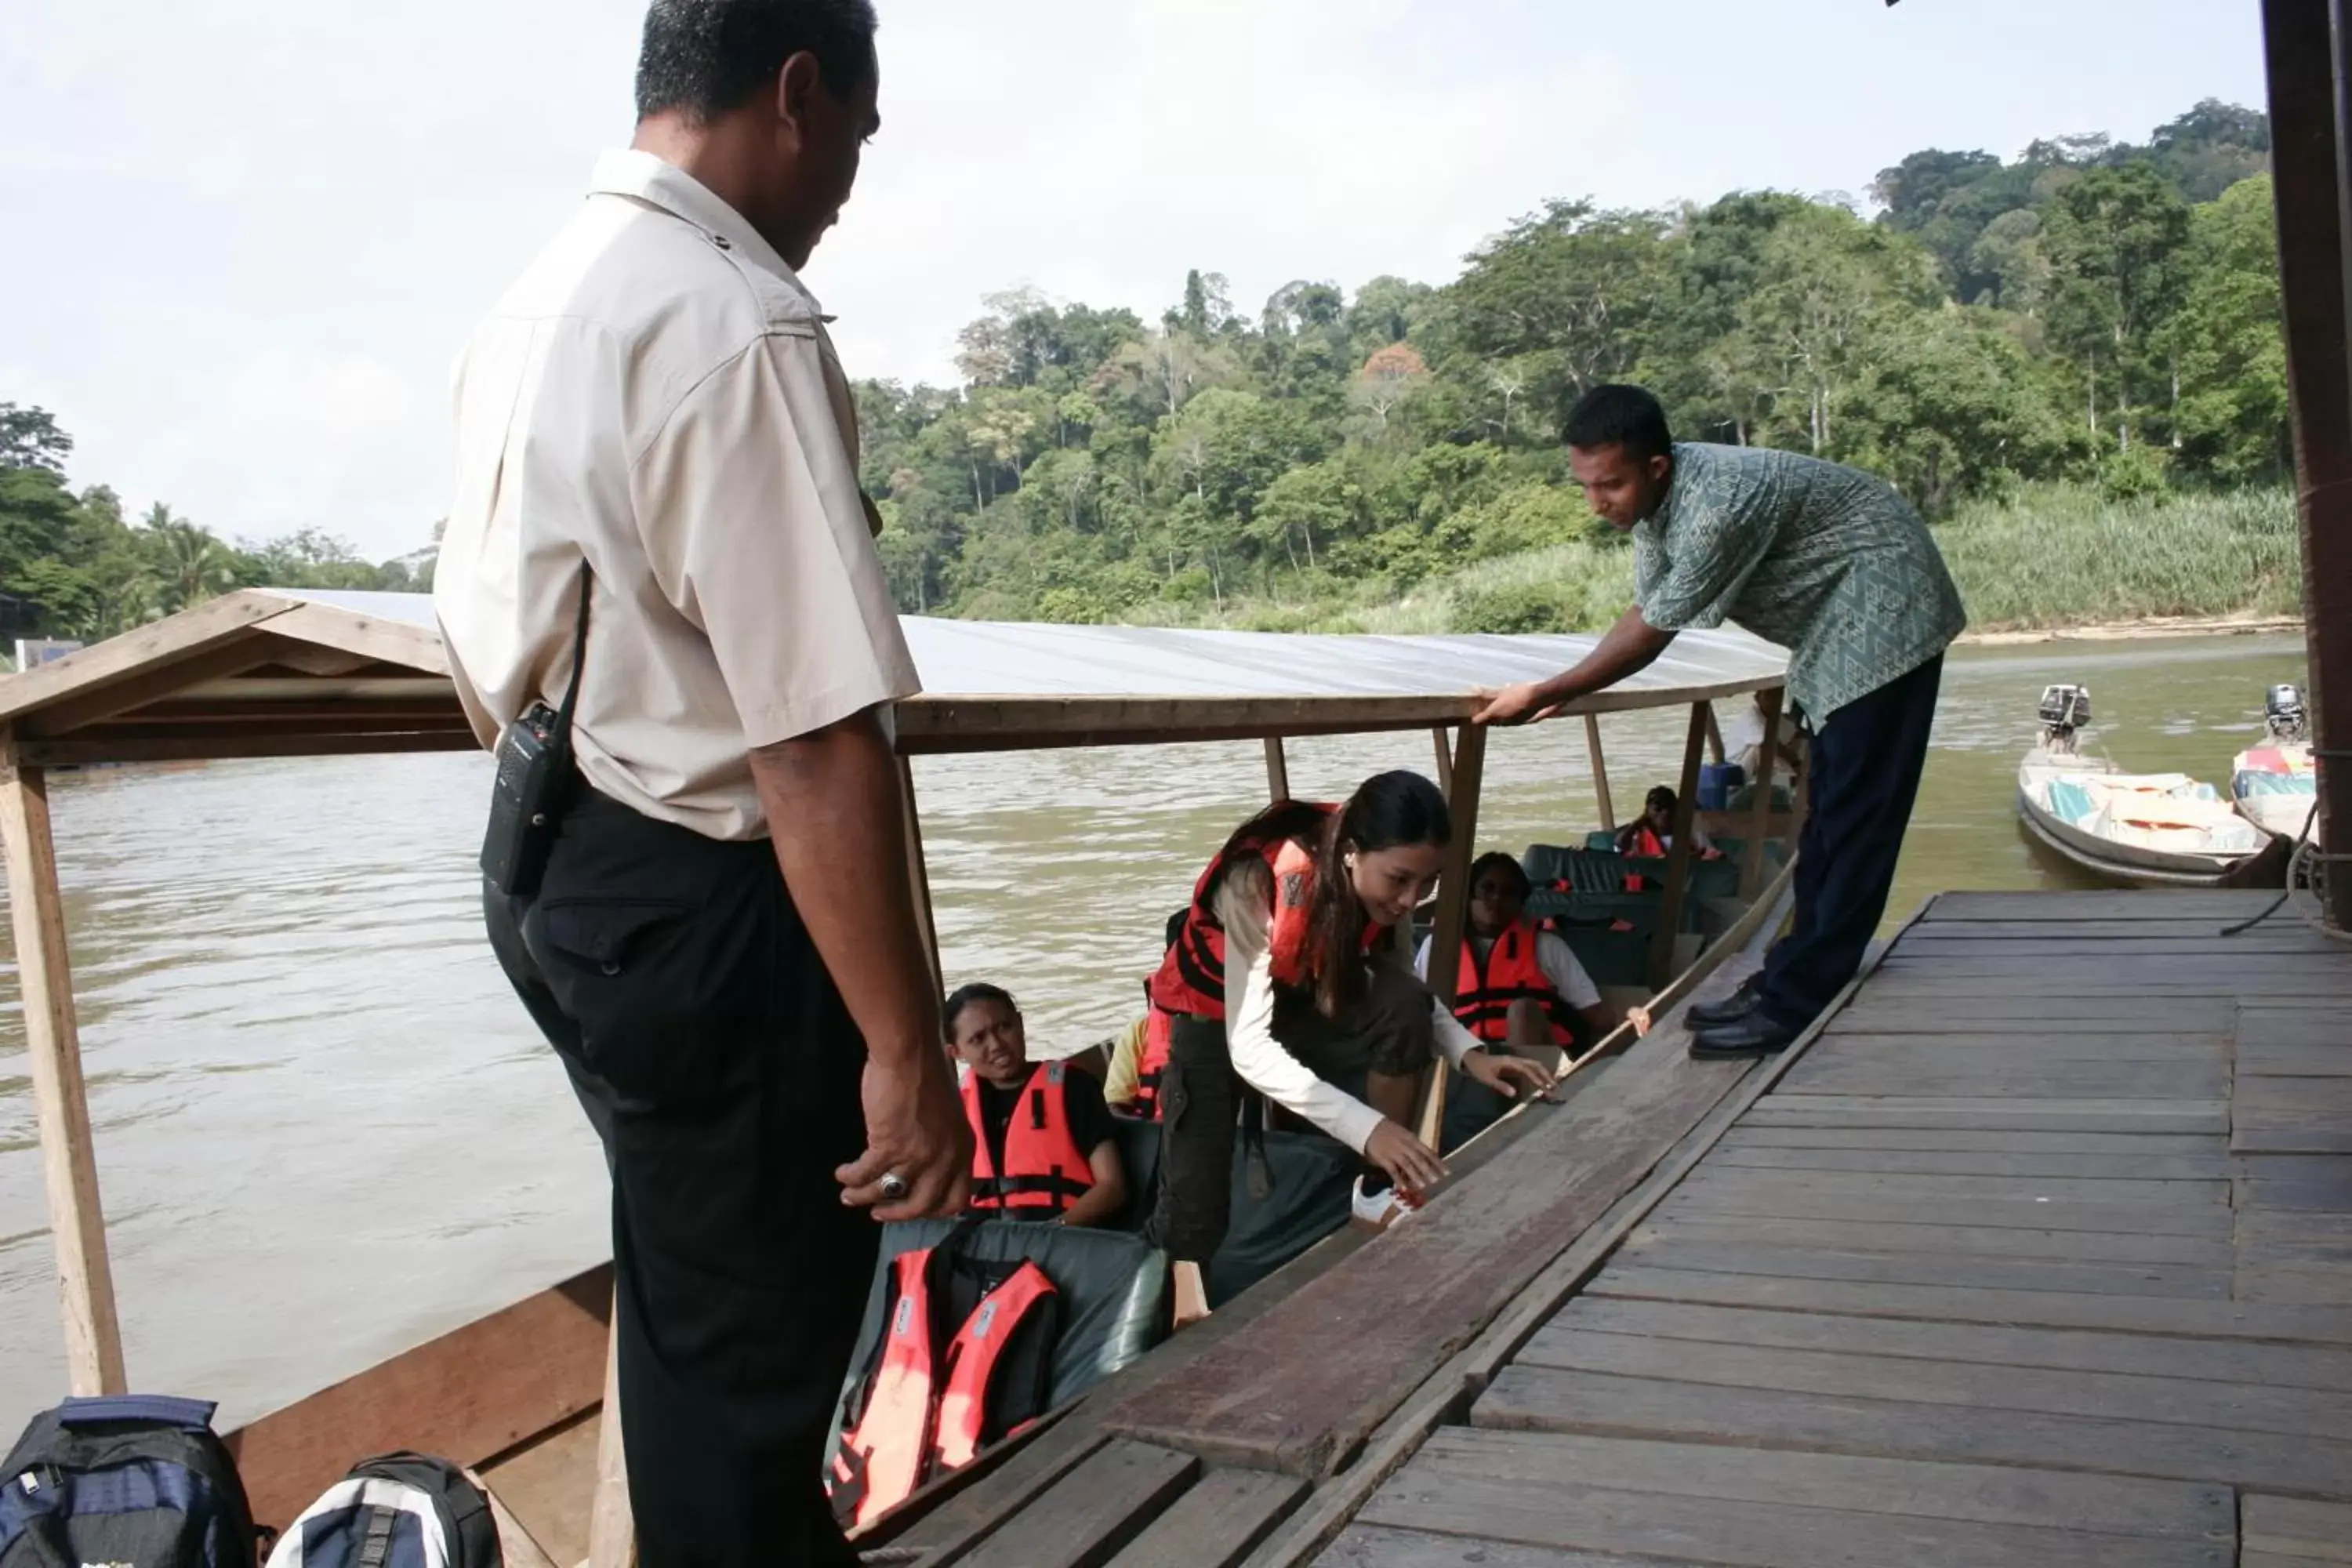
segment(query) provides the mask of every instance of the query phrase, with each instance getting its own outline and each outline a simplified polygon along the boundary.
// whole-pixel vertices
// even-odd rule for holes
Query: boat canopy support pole
[[[124,1361],[100,1198],[44,771],[20,765],[15,741],[0,742],[0,846],[5,846],[24,1021],[59,1284],[69,1388],[77,1396],[127,1393]]]
[[[2285,322],[2302,552],[2304,610],[2315,751],[2341,752],[2352,747],[2352,365],[2347,296],[2352,283],[2347,146],[2352,146],[2352,101],[2347,100],[2345,74],[2352,33],[2346,0],[2263,0],[2263,12],[2282,295]],[[2352,760],[2322,756],[2318,767],[2318,840],[2328,854],[2352,853]],[[2330,924],[2352,931],[2352,864],[2337,863],[2327,879]]]
[[[903,756],[898,759],[902,812],[909,886],[925,943],[935,995],[944,995],[944,975],[920,826],[917,795],[910,759]]]
[[[1663,990],[1672,976],[1676,939],[1686,902],[1692,861],[1696,808],[1700,770],[1706,751],[1710,705],[1702,700],[1692,707],[1675,816],[1663,898],[1651,957],[1651,989]]]
[[[1759,693],[1758,701],[1764,731],[1759,750],[1759,777],[1751,782],[1754,795],[1739,881],[1739,897],[1745,900],[1753,900],[1761,889],[1765,862],[1765,843],[1772,814],[1772,782],[1778,759],[1784,690],[1776,688]]]
[[[1457,999],[1460,952],[1465,931],[1470,892],[1468,869],[1475,860],[1486,731],[1477,725],[1464,725],[1454,744],[1448,792],[1451,837],[1444,858],[1432,933],[1427,985],[1449,1012]],[[1446,1095],[1446,1075],[1442,1061],[1433,1064],[1420,1126],[1421,1136],[1433,1148],[1438,1147]],[[1443,749],[1445,740],[1441,731],[1438,742]]]
[[[1582,716],[1593,784],[1601,829],[1612,834],[1617,830],[1618,823],[1614,810],[1597,714],[1589,712]]]
[[[1291,798],[1284,742],[1280,736],[1268,736],[1264,742],[1270,801],[1278,803]]]
[[[1450,796],[1454,789],[1454,756],[1449,743],[1448,732],[1444,728],[1432,731],[1437,780],[1440,789]]]

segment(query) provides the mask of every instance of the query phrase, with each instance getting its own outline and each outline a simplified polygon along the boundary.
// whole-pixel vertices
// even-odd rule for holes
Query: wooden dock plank
[[[1110,1568],[1227,1568],[1239,1563],[1292,1511],[1309,1489],[1297,1478],[1238,1468],[1218,1468],[1207,1473],[1111,1561]]]
[[[2246,1045],[2352,1047],[2352,1032],[2347,1032],[2341,1012],[2328,1008],[2281,1007],[2266,1005],[2255,998],[2242,999],[2232,1032],[2242,1047]]]
[[[1990,1096],[1923,1099],[1909,1097],[1775,1093],[1753,1108],[1741,1124],[1745,1127],[1798,1126],[1864,1129],[1912,1128],[1986,1131],[2063,1131],[2112,1133],[2228,1133],[2231,1130],[2228,1104],[2219,1098],[2179,1100],[2119,1098],[2007,1098]]]
[[[2197,1236],[2231,1235],[2232,1215],[2219,1197],[2200,1196],[2195,1202],[2108,1202],[2054,1190],[2003,1194],[1989,1191],[1941,1194],[1919,1184],[1934,1179],[1889,1177],[1865,1186],[1844,1183],[1780,1180],[1801,1173],[1728,1172],[1717,1175],[1705,1173],[1683,1185],[1661,1213],[1701,1212],[1797,1218],[1852,1218],[1867,1222],[1962,1224],[2035,1229],[2063,1229]],[[2082,1183],[2082,1186],[2131,1186],[2123,1183]]]
[[[1924,1068],[1941,1063],[1997,1066],[2006,1069],[2058,1062],[2189,1062],[2222,1059],[2228,1055],[2229,1037],[2219,1031],[2197,1033],[2070,1033],[2037,1026],[2032,1030],[1960,1034],[1886,1033],[1857,1031],[1827,1034],[1811,1059],[1848,1060],[1860,1057]]]
[[[1830,1396],[2058,1415],[2326,1437],[2352,1437],[2352,1396],[2338,1393],[2123,1373],[1964,1363],[1829,1351],[1663,1340],[1552,1326],[1538,1331],[1517,1359],[1519,1366]]]
[[[1929,1321],[1585,1297],[1570,1303],[1552,1321],[1559,1327],[1589,1331],[1805,1350],[1843,1350],[1863,1354],[2028,1368],[2037,1367],[2327,1390],[2352,1394],[2352,1355],[2341,1350],[2243,1341],[2187,1340],[2164,1336]]]
[[[1923,926],[1983,920],[2006,922],[2078,921],[2102,924],[2145,920],[2205,919],[2229,923],[2253,918],[2276,897],[2258,891],[2188,889],[2115,890],[2041,890],[2030,892],[1958,891],[1939,894],[1922,919]]]
[[[1760,1148],[1738,1144],[1718,1148],[1707,1163],[1713,1169],[1753,1169],[1893,1174],[2049,1177],[2137,1181],[2229,1180],[2236,1172],[2226,1151],[2217,1146],[2208,1152],[2195,1154],[1917,1151],[1889,1149],[1832,1150],[1815,1148]]]
[[[1924,1059],[1824,1051],[1799,1062],[1775,1091],[1775,1099],[1814,1093],[1864,1096],[1898,1095],[1909,1099],[1982,1096],[1995,1088],[2026,1099],[2053,1099],[2126,1093],[2147,1100],[2218,1100],[2230,1091],[2228,1065],[2215,1053],[2210,1058],[2122,1062],[2051,1058],[2030,1062],[2008,1056],[1970,1058],[1963,1054]]]
[[[2236,1204],[2242,1212],[2327,1212],[2352,1214],[2352,1155],[2250,1154],[2236,1157]]]
[[[2249,1493],[2242,1500],[2241,1530],[2242,1545],[2247,1553],[2263,1552],[2298,1563],[2352,1563],[2352,1506]]]
[[[1349,1526],[1314,1563],[1316,1568],[1465,1568],[1465,1563],[1475,1568],[1701,1568],[1685,1559],[1633,1558],[1481,1540],[1470,1541],[1452,1536],[1359,1524]]]
[[[2352,1078],[2352,1047],[2343,1043],[2252,1041],[2242,1040],[2236,1048],[2235,1066],[2239,1077],[2287,1078]]]
[[[2223,992],[2200,997],[2134,997],[2127,995],[2017,994],[1979,986],[1964,1012],[1947,1008],[1925,1009],[1894,1000],[1872,987],[1864,989],[1833,1021],[1839,1031],[1895,1035],[1946,1035],[2068,1027],[2121,1033],[2141,1026],[2154,1031],[2221,1029],[2228,1026],[2236,1006]]]
[[[1562,1434],[1507,1433],[1489,1428],[1449,1427],[1435,1433],[1413,1463],[1421,1475],[1400,1477],[1400,1491],[1509,1466],[1540,1485],[1564,1490],[1588,1487],[1672,1497],[1771,1503],[1979,1523],[2080,1530],[2095,1533],[2205,1542],[2234,1531],[2236,1500],[2227,1487],[1795,1451],[1780,1451]]]
[[[2252,1077],[2238,1082],[2232,1102],[2231,1149],[2241,1152],[2304,1153],[2352,1152],[2352,1079],[2284,1079]]]
[[[2234,1267],[2206,1267],[2172,1263],[2095,1261],[1929,1251],[1875,1252],[1797,1248],[1778,1238],[1744,1243],[1709,1241],[1656,1233],[1631,1241],[1621,1256],[1628,1264],[1699,1272],[1877,1283],[2226,1300],[2232,1295]]]
[[[1878,1284],[1717,1274],[1619,1266],[1607,1270],[1589,1287],[1585,1294],[1949,1321],[2096,1330],[2200,1338],[2247,1339],[2352,1346],[2352,1317],[2338,1310],[2247,1302]]]
[[[1198,1476],[1202,1462],[1194,1456],[1116,1438],[1088,1457],[1026,1509],[965,1554],[954,1559],[961,1568],[1102,1568]]]
[[[1184,1377],[1154,1383],[1123,1400],[1106,1415],[1118,1430],[1224,1461],[1313,1477],[1328,1473],[1426,1377],[1635,1185],[1738,1084],[1754,1064],[1692,1061],[1678,1015],[1603,1070],[1597,1084],[1563,1106],[1535,1108],[1533,1127],[1476,1174],[1473,1186],[1441,1192],[1415,1221],[1393,1230],[1267,1310],[1254,1331],[1202,1357]],[[1751,964],[1720,968],[1696,994],[1701,998],[1728,994]]]
[[[1769,1389],[1741,1389],[1673,1379],[1630,1377],[1514,1365],[1505,1370],[1473,1408],[1476,1424],[1502,1428],[1673,1438],[1741,1446],[1995,1465],[2021,1465],[2341,1496],[2352,1486],[2352,1444],[2338,1439],[2141,1420]]]
[[[1782,1149],[2030,1153],[2186,1155],[2228,1153],[2226,1132],[2180,1133],[2050,1131],[1978,1129],[1842,1127],[1758,1124],[1751,1115],[1721,1141],[1722,1150]]]
[[[1937,1201],[1961,1199],[2011,1200],[2036,1204],[2075,1202],[2117,1206],[2226,1207],[2232,1194],[2226,1175],[2204,1179],[2147,1179],[2054,1175],[1937,1173],[1934,1173],[1713,1167],[1710,1161],[1685,1186],[1690,1192],[1740,1185],[1757,1191],[1820,1190],[1854,1195],[1916,1195]]]
[[[1369,1524],[1538,1546],[1753,1568],[1815,1568],[1828,1542],[1850,1563],[1933,1563],[1941,1568],[2228,1568],[2233,1553],[2221,1542],[1889,1512],[1872,1507],[1803,1506],[1784,1502],[1608,1489],[1586,1484],[1539,1451],[1496,1444],[1463,1464],[1426,1451],[1370,1500],[1360,1517]]]
[[[2242,1259],[2245,1238],[2024,1229],[2013,1227],[1788,1218],[1662,1211],[1631,1238],[1644,1243],[1666,1238],[1789,1247],[1799,1250],[1986,1255],[2004,1258],[2048,1258],[2092,1262],[2181,1264],[2227,1270]]]

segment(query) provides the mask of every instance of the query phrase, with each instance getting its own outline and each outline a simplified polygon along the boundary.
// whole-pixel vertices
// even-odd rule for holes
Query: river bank
[[[2301,634],[2305,625],[2299,616],[2250,615],[2228,616],[2153,616],[2137,621],[2043,627],[1971,629],[1958,639],[1958,646],[1999,647],[2063,641],[2122,641],[2162,638]]]

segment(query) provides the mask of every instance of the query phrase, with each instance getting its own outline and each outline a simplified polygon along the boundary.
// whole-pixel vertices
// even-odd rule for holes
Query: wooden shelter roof
[[[898,709],[899,749],[907,754],[1430,728],[1459,723],[1472,712],[1475,687],[1546,674],[1573,663],[1595,644],[1591,636],[1338,637],[1167,628],[1029,625],[908,617],[902,622],[927,690]],[[0,681],[0,722],[12,730],[23,765],[467,749],[477,744],[457,700],[429,595],[245,589]],[[1577,707],[1591,712],[1684,703],[1780,685],[1786,671],[1782,650],[1734,630],[1685,634],[1650,671]]]

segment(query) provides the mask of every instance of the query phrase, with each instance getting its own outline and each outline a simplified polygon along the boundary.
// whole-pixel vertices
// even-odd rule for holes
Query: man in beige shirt
[[[971,1157],[904,874],[898,775],[887,731],[887,705],[918,690],[858,492],[854,407],[815,303],[796,275],[846,199],[878,114],[871,0],[655,0],[643,34],[635,147],[601,161],[587,201],[475,332],[457,372],[457,479],[435,595],[459,692],[486,745],[537,704],[553,710],[576,686],[576,777],[535,888],[485,898],[493,949],[574,1079],[613,1170],[620,1404],[641,1562],[647,1565],[855,1563],[827,1507],[819,1470],[877,1254],[875,1221],[961,1211]]]

